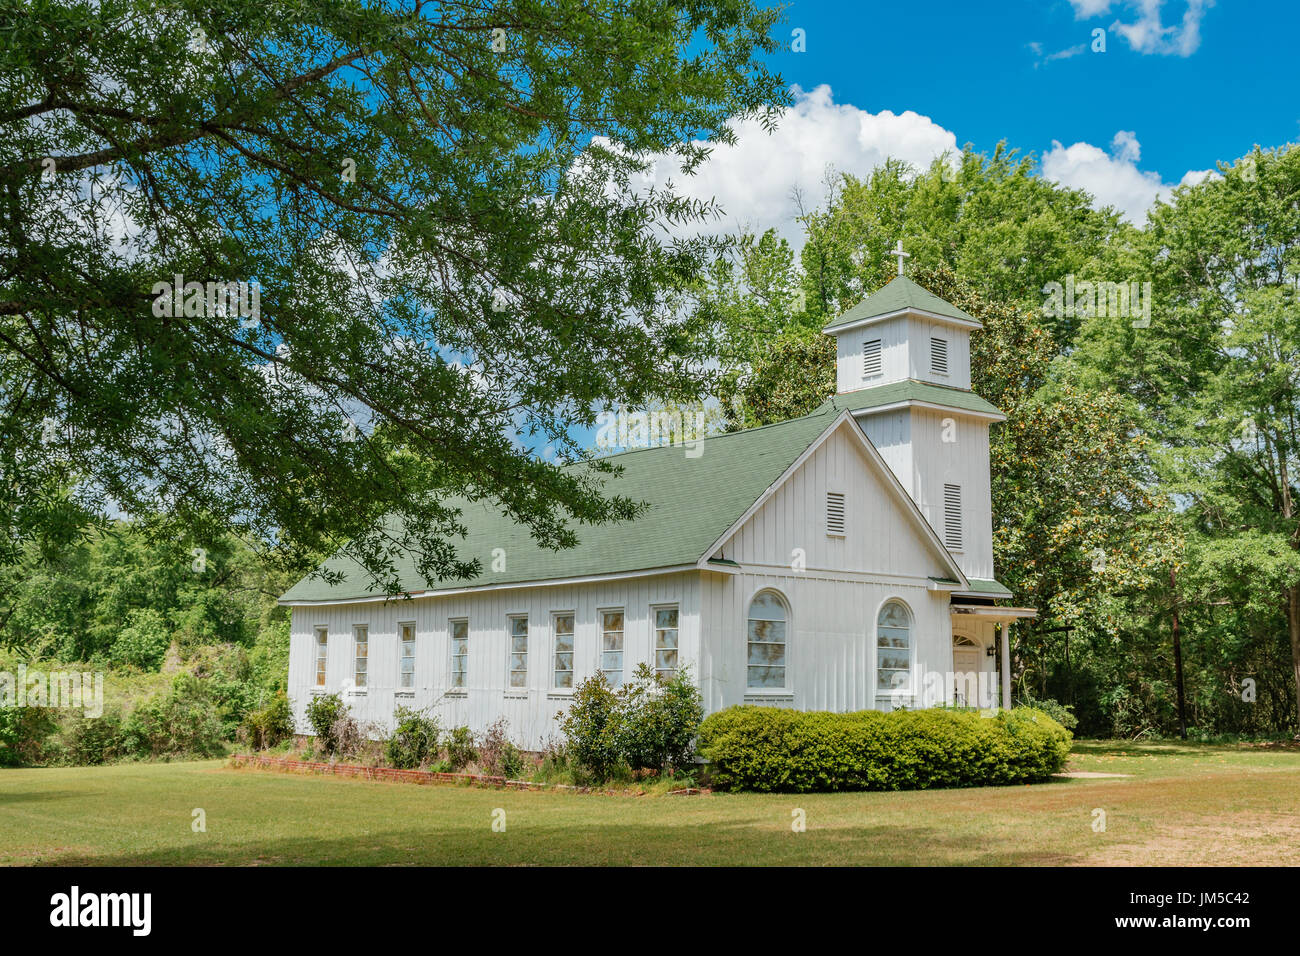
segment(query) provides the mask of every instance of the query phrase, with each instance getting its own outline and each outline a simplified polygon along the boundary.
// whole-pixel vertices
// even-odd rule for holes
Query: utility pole
[[[1179,602],[1176,587],[1176,570],[1171,566],[1170,577],[1173,603],[1172,613],[1173,642],[1175,661],[1178,715],[1180,728],[1180,736],[1182,740],[1187,740],[1187,727],[1185,707],[1184,680],[1179,624]]]

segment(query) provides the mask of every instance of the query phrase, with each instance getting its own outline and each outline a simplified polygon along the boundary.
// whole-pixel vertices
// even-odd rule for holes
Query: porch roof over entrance
[[[982,621],[997,623],[1008,623],[1021,619],[1031,619],[1037,617],[1037,608],[984,606],[978,605],[952,605],[950,609],[952,617],[973,618]]]

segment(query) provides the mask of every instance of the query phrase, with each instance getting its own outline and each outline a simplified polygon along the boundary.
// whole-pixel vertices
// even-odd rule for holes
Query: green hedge
[[[713,786],[718,789],[793,792],[860,790],[896,790],[1015,784],[1042,780],[1063,768],[1070,750],[1071,734],[1045,713],[1031,708],[1019,708],[986,716],[975,710],[932,709],[894,712],[866,711],[850,713],[808,712],[769,707],[738,706],[709,715],[699,729],[699,750],[708,763]]]

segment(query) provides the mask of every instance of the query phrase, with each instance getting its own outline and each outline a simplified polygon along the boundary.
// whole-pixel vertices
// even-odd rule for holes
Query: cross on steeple
[[[898,259],[898,269],[897,276],[904,276],[904,259],[912,257],[903,250],[901,238],[897,242],[895,249],[889,253]]]

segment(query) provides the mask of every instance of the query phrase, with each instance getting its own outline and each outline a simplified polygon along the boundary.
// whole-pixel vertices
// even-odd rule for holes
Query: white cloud
[[[796,247],[803,245],[802,229],[794,219],[798,212],[791,191],[800,189],[806,206],[815,207],[825,197],[827,169],[863,177],[892,157],[922,169],[946,152],[958,155],[956,135],[914,111],[869,113],[852,105],[835,103],[830,86],[822,85],[810,91],[794,88],[795,101],[770,135],[756,120],[736,124],[737,143],[715,146],[708,161],[692,176],[670,175],[671,164],[661,161],[655,165],[655,184],[662,185],[670,179],[679,194],[703,201],[716,197],[724,213],[723,219],[705,226],[705,231],[723,233],[747,226],[761,231],[772,226]]]
[[[1158,198],[1166,198],[1176,185],[1164,183],[1158,173],[1139,169],[1141,146],[1134,132],[1121,130],[1113,137],[1109,153],[1084,141],[1065,147],[1057,140],[1042,157],[1041,173],[1044,178],[1068,187],[1086,190],[1094,197],[1094,207],[1113,206],[1129,221],[1139,225],[1145,221],[1149,209]],[[1188,171],[1178,185],[1199,183],[1208,176],[1216,175],[1212,170]]]
[[[1078,20],[1090,19],[1109,14],[1112,7],[1128,8],[1136,17],[1127,23],[1117,19],[1110,25],[1110,29],[1126,40],[1134,51],[1144,54],[1190,56],[1199,48],[1201,37],[1200,26],[1206,10],[1213,5],[1213,0],[1186,0],[1180,24],[1165,26],[1161,13],[1168,0],[1069,0]]]

